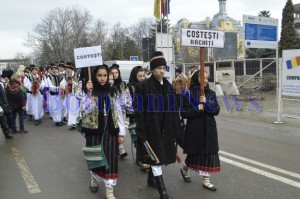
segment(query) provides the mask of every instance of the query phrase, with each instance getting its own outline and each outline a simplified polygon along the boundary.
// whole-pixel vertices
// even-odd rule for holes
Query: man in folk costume
[[[49,99],[48,101],[49,97],[49,90],[50,92],[49,87],[47,81],[47,77],[48,77],[50,73],[51,75],[51,66],[55,64],[50,64],[46,67],[45,71],[42,81],[44,81],[44,85],[45,85],[43,89],[43,97],[44,107],[44,111],[45,113],[49,113],[49,103],[48,105]]]
[[[76,128],[75,123],[76,125],[76,120],[79,115],[79,109],[80,107],[79,102],[79,98],[78,94],[81,92],[78,88],[78,84],[75,79],[75,76],[73,63],[69,62],[67,62],[65,66],[66,72],[66,80],[64,79],[60,82],[61,86],[64,90],[65,97],[64,102],[64,106],[66,107],[68,120],[68,126],[70,126],[70,130],[74,130]]]
[[[47,103],[49,107],[49,111],[50,115],[55,123],[56,126],[63,126],[64,124],[63,122],[62,124],[63,114],[63,108],[64,110],[63,104],[61,99],[60,90],[60,83],[58,66],[56,65],[52,65],[51,68],[51,74],[48,75],[46,79],[47,86],[49,87],[50,93]]]
[[[65,64],[63,61],[60,61],[59,65],[58,63],[59,74],[60,80],[63,80],[64,79],[66,75]]]
[[[30,79],[27,77],[24,78],[24,86],[26,87],[29,99],[28,102],[29,102],[28,107],[31,107],[28,109],[31,109],[33,118],[34,118],[36,127],[40,122],[41,124],[41,118],[42,118],[44,114],[43,109],[43,99],[40,89],[43,89],[44,85],[42,81],[42,80],[38,74],[39,68],[34,66],[30,68],[31,73],[31,77]]]
[[[60,61],[58,65],[59,73],[58,71],[59,75],[59,78],[60,82],[65,82],[66,80],[66,72],[65,65],[64,61]],[[67,123],[67,118],[66,120],[67,115],[67,111],[64,102],[63,104],[63,108],[62,112],[63,116],[62,123],[65,124]],[[60,89],[61,100],[64,101],[65,99],[64,89],[61,86]]]
[[[196,73],[197,69],[195,65],[190,65],[192,66],[189,66],[190,71],[189,72],[189,77],[187,83],[187,89],[190,89],[190,86],[191,80],[194,74]]]
[[[140,154],[138,158],[142,163],[151,165],[148,175],[148,186],[157,186],[161,199],[171,199],[166,190],[162,174],[162,165],[168,165],[174,163],[176,160],[176,154],[175,139],[180,137],[180,122],[178,109],[175,100],[175,93],[172,86],[164,76],[166,69],[166,61],[161,51],[156,51],[151,55],[150,66],[152,73],[151,77],[137,84],[135,97],[138,98],[135,105],[136,115],[136,133],[138,137],[137,146],[137,150],[141,150],[136,154]]]
[[[28,115],[29,119],[29,121],[32,121],[32,107],[30,106],[31,102],[30,99],[31,101],[31,96],[32,92],[30,91],[24,86],[26,88],[26,92],[27,98],[26,105],[25,110],[26,108],[26,114],[24,115]],[[25,68],[23,80],[22,80],[23,82],[23,86],[24,84],[24,80],[27,79],[31,82],[32,80],[31,68],[36,67],[34,66],[36,65],[33,64],[29,65],[29,66]]]

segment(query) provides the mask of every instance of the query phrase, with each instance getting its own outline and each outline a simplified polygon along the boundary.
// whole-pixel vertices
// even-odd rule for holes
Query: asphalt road
[[[183,199],[187,198],[194,199],[202,198],[221,199],[252,199],[256,198],[263,199],[285,199],[300,198],[300,131],[298,127],[286,125],[280,126],[265,122],[249,120],[244,117],[230,117],[230,114],[223,114],[217,118],[219,137],[221,165],[221,173],[212,175],[211,180],[218,189],[217,192],[210,192],[202,187],[201,178],[195,173],[191,173],[193,183],[184,183],[178,168],[182,167],[177,163],[164,168],[164,178],[168,193],[176,199]],[[84,144],[84,138],[75,131],[69,131],[67,127],[55,127],[47,114],[41,126],[35,127],[33,122],[26,122],[26,127],[30,132],[26,134],[17,134],[13,140],[5,140],[3,134],[0,134],[0,199],[96,199],[105,198],[105,190],[101,181],[98,193],[92,194],[89,190],[89,174],[82,153],[81,149]],[[146,199],[159,198],[156,190],[146,186],[147,173],[141,171],[133,165],[131,150],[130,137],[127,136],[125,147],[129,154],[124,160],[120,159],[118,184],[115,190],[115,196],[119,199]],[[139,190],[135,173],[136,171],[142,190]],[[185,156],[181,154],[182,159]]]

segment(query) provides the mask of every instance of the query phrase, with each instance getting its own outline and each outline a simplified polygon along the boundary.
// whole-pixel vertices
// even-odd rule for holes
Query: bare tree
[[[101,45],[102,52],[105,52],[107,51],[108,47],[108,26],[103,20],[99,19],[97,19],[94,23],[88,36],[88,40],[90,44],[94,46],[99,45]],[[103,53],[103,59],[105,59],[105,54]]]
[[[108,31],[106,23],[103,20],[99,19],[94,23],[94,27],[92,27],[91,32],[89,35],[90,41],[93,45],[99,45],[103,46],[106,39],[106,38]]]
[[[130,36],[137,44],[140,50],[142,51],[142,42],[143,38],[147,38],[151,37],[151,28],[152,30],[155,23],[155,21],[153,18],[149,17],[147,18],[143,18],[139,19],[138,23],[129,28],[130,32]]]
[[[36,25],[33,30],[34,34],[28,34],[27,46],[32,47],[34,51],[39,53],[39,59],[45,62],[57,61],[62,60],[73,60],[73,49],[81,46],[85,44],[81,43],[86,40],[86,36],[89,29],[92,21],[92,17],[88,11],[77,7],[70,8],[57,8],[48,12],[46,16],[42,19],[41,23]]]
[[[128,34],[128,28],[123,28],[120,22],[119,22],[113,26],[111,30],[110,36],[108,39],[108,45],[105,54],[105,60],[114,59],[122,60],[124,57],[124,44],[126,41],[126,37]]]
[[[40,23],[34,26],[32,34],[28,34],[26,42],[26,46],[32,48],[34,52],[33,60],[40,62],[36,64],[46,65],[51,62],[56,62],[61,60],[65,61],[74,60],[74,54],[73,49],[76,48],[97,45],[101,45],[103,53],[103,60],[116,59],[127,59],[132,54],[138,54],[139,51],[142,52],[142,39],[151,37],[151,30],[156,21],[152,18],[142,18],[134,25],[128,28],[123,26],[119,23],[115,24],[109,31],[107,23],[100,19],[94,21],[89,11],[76,6],[69,8],[57,8],[50,11],[42,18]]]

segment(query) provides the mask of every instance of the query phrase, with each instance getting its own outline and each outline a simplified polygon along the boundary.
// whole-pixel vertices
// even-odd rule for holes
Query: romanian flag
[[[161,6],[160,8],[161,1],[163,2],[165,0],[158,0],[154,0],[154,15],[158,21],[159,19],[160,21],[161,15]]]
[[[296,57],[295,57],[290,60],[287,60],[286,63],[288,69],[293,69],[299,66],[300,66],[300,56]]]

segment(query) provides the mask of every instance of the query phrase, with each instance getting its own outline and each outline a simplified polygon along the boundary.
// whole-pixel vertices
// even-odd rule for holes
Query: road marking
[[[300,180],[300,175],[297,173],[292,172],[276,167],[266,164],[253,160],[246,158],[230,153],[220,150],[219,153],[225,155],[241,160],[245,162],[246,162],[263,167],[283,174],[288,175],[292,177],[299,178]]]
[[[249,166],[245,164],[240,163],[236,161],[231,160],[220,156],[220,160],[224,162],[241,168],[252,172],[258,174],[275,180],[293,186],[297,188],[300,188],[300,183],[289,179],[287,178],[282,177],[278,175],[273,174],[251,166]]]
[[[21,174],[23,178],[28,190],[30,194],[40,193],[41,191],[38,184],[37,183],[34,178],[30,171],[24,158],[22,157],[21,152],[19,149],[15,148],[11,148],[12,155],[13,155],[19,168]]]

